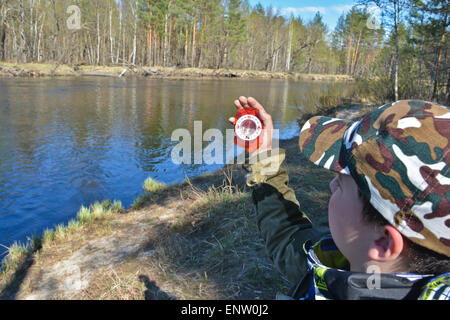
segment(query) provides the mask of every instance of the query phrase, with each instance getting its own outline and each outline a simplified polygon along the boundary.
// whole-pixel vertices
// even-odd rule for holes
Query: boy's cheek
[[[338,188],[332,195],[330,199],[328,212],[329,218],[330,229],[334,229],[336,233],[344,234],[348,232],[352,232],[353,229],[361,229],[362,213],[363,206],[360,199],[354,199],[345,195],[342,191]]]

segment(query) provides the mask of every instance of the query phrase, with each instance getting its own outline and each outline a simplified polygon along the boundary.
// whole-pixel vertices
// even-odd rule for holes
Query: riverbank
[[[78,65],[74,66],[50,64],[37,64],[33,63],[27,64],[17,64],[0,62],[0,77],[52,77],[75,76],[96,76],[119,77],[137,76],[155,78],[228,78],[251,79],[277,79],[315,81],[355,81],[351,76],[342,75],[303,74],[299,73],[272,72],[258,71],[223,69],[181,68],[157,67],[117,66],[94,66]]]
[[[246,300],[273,299],[277,292],[287,293],[290,283],[278,273],[267,256],[256,225],[250,190],[245,186],[245,174],[239,165],[230,165],[217,172],[201,176],[179,185],[165,186],[150,180],[143,186],[145,191],[129,209],[124,209],[119,202],[105,201],[80,210],[76,219],[47,231],[41,236],[33,238],[27,246],[17,245],[11,247],[0,274],[0,299],[125,299],[129,300],[206,299]],[[298,137],[290,140],[280,141],[280,147],[286,150],[285,166],[290,176],[290,186],[294,189],[302,208],[316,226],[325,230],[327,226],[327,204],[329,197],[329,182],[333,176],[331,172],[317,168],[300,154],[298,148]],[[346,105],[330,109],[328,113],[353,118],[368,110],[357,105]]]

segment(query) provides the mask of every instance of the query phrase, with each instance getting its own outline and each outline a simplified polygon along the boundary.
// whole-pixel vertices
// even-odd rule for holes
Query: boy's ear
[[[390,261],[396,260],[401,254],[405,247],[405,243],[402,234],[394,227],[390,225],[385,225],[379,234],[379,237],[374,240],[368,252],[369,258],[375,261],[385,262]]]

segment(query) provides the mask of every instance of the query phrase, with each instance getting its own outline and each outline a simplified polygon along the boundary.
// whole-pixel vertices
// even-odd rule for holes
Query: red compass
[[[260,118],[259,114],[259,110],[254,108],[245,108],[240,110],[236,113],[235,120],[235,144],[240,147],[246,149],[250,153],[258,149],[262,144],[262,133],[264,126]]]

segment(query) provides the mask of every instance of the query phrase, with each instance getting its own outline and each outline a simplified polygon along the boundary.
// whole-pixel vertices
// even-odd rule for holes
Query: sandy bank
[[[354,81],[352,77],[344,75],[332,75],[310,74],[256,71],[243,70],[186,68],[182,69],[178,68],[160,67],[138,67],[116,66],[91,66],[79,65],[75,66],[46,64],[26,64],[0,63],[0,77],[36,77],[69,76],[102,76],[121,77],[138,76],[156,78],[228,78],[251,79],[284,79],[312,81]]]

